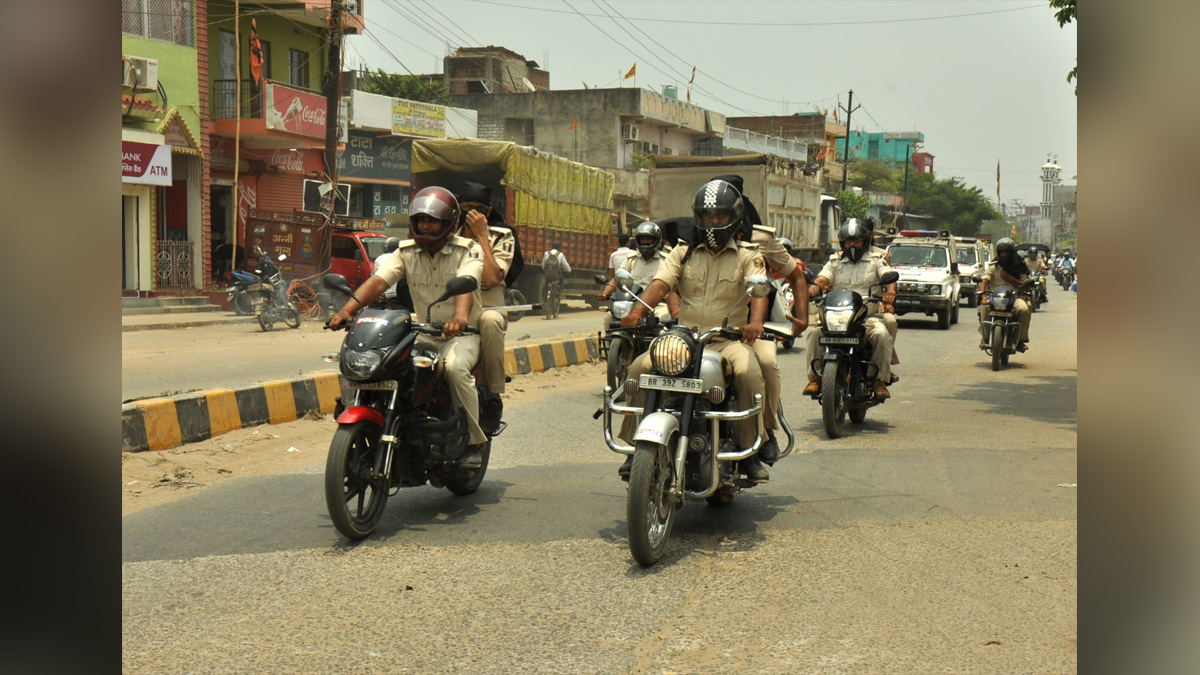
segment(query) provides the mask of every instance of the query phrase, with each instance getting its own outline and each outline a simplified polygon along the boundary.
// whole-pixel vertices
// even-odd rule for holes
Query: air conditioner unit
[[[158,63],[156,59],[127,56],[123,58],[123,87],[132,88],[136,91],[157,91],[158,83],[157,77]]]
[[[629,124],[621,124],[621,136],[622,140],[626,140],[637,141],[639,137],[639,127]]]

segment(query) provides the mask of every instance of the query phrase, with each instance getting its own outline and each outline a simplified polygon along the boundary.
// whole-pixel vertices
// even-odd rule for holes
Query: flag
[[[252,18],[249,44],[250,70],[255,86],[261,88],[262,72],[262,68],[265,61],[257,31],[256,20]]]
[[[625,75],[623,79],[628,79],[636,75],[636,61]]]
[[[688,82],[688,84],[693,84],[694,80],[696,69],[695,65],[692,70],[691,77]]]
[[[997,166],[997,171],[996,176],[997,186],[996,190],[998,202],[1000,199],[1000,163],[998,159]]]
[[[833,112],[835,123],[839,123],[837,108],[835,108]]]
[[[568,130],[573,130],[577,129],[577,122],[578,122],[577,118],[574,118],[572,123],[569,127]]]
[[[816,157],[816,161],[820,161],[826,156],[828,148],[823,146]]]

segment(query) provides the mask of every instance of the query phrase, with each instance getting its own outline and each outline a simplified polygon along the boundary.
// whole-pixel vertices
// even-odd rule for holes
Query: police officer
[[[617,270],[624,270],[630,274],[636,284],[646,289],[654,277],[666,255],[663,250],[663,234],[658,224],[647,220],[636,227],[632,238],[635,246],[635,254],[624,258]],[[666,321],[678,314],[678,295],[672,292],[667,295],[666,300],[655,307],[655,314],[660,321]],[[616,289],[615,272],[614,276],[596,297],[605,302]],[[608,318],[604,317],[604,329],[608,328]]]
[[[826,264],[815,280],[810,292],[817,293],[819,288],[853,290],[866,298],[872,285],[879,284],[881,276],[891,269],[882,256],[866,249],[870,230],[856,218],[850,218],[843,224],[838,234],[843,256]],[[892,347],[891,336],[878,312],[890,308],[895,298],[895,282],[884,288],[882,308],[870,302],[868,318],[865,323],[868,340],[872,346],[872,361],[879,370],[874,385],[875,397],[882,400],[891,397],[886,385],[890,382],[890,367]],[[823,356],[825,350],[819,345],[820,329],[815,327],[807,333],[807,352],[809,356],[809,370],[808,383],[802,393],[815,396],[820,391],[821,379],[813,370],[813,363]]]
[[[794,301],[794,311],[788,318],[794,325],[794,334],[801,335],[807,327],[809,299],[807,280],[804,276],[803,268],[798,265],[776,234],[775,229],[762,224],[756,208],[744,194],[742,177],[734,174],[716,176],[711,180],[722,180],[732,185],[742,197],[746,207],[742,223],[735,223],[735,236],[744,242],[748,232],[750,242],[757,245],[767,267],[775,273],[788,281],[792,289]],[[778,459],[779,449],[775,434],[780,428],[778,413],[782,383],[781,371],[777,361],[777,343],[771,339],[754,341],[752,345],[765,381],[766,395],[764,402],[764,425],[767,436],[758,453],[759,459],[771,466]]]
[[[1007,287],[1016,291],[1026,284],[1030,273],[1028,268],[1017,253],[1014,241],[1006,236],[996,242],[996,259],[988,262],[977,291],[981,295],[980,306],[980,326],[979,331],[982,337],[980,348],[987,349],[989,336],[984,322],[989,319],[990,313],[988,289]],[[1031,315],[1029,306],[1023,298],[1017,297],[1014,304],[1014,312],[1020,326],[1020,335],[1016,350],[1020,352],[1026,351],[1029,338],[1029,328]]]
[[[1040,272],[1041,276],[1038,281],[1038,288],[1035,292],[1040,293],[1041,303],[1049,303],[1047,288],[1046,276],[1048,273],[1048,268],[1045,261],[1040,257],[1039,252],[1035,249],[1030,249],[1028,258],[1026,263],[1031,272]]]
[[[490,188],[478,183],[466,182],[458,197],[463,212],[464,236],[475,241],[481,248],[483,264],[482,280],[480,291],[483,307],[477,322],[480,335],[480,374],[487,393],[486,404],[481,412],[481,425],[492,432],[498,427],[502,414],[502,395],[505,391],[506,377],[504,366],[505,336],[508,325],[507,313],[486,307],[505,307],[506,278],[514,263],[516,246],[514,235],[501,219],[496,222],[490,200]]]
[[[728,312],[730,325],[743,327],[741,342],[714,339],[707,347],[722,354],[732,368],[739,404],[749,406],[757,394],[766,397],[763,376],[752,346],[762,334],[767,308],[767,298],[752,298],[747,306],[744,300],[746,280],[750,275],[766,273],[764,260],[753,244],[734,240],[734,230],[744,217],[741,194],[726,181],[710,181],[699,190],[693,202],[697,231],[692,244],[676,246],[663,260],[655,277],[640,297],[651,307],[656,306],[672,288],[678,288],[681,300],[678,324],[701,330],[719,326]],[[736,441],[742,449],[751,447],[762,430],[762,415],[754,419],[736,422]],[[769,473],[756,455],[741,462],[741,470],[750,482],[760,483],[769,480]],[[643,354],[631,364],[627,377],[636,380],[651,367],[649,354]],[[619,435],[627,443],[631,442],[638,423],[627,415]],[[624,327],[635,327],[646,309],[640,305],[621,320]],[[621,476],[627,477],[631,458],[620,469]],[[632,405],[641,405],[644,395],[639,392]]]
[[[350,319],[353,313],[375,301],[389,286],[407,278],[417,315],[427,321],[444,321],[443,338],[421,334],[417,339],[418,344],[436,346],[445,366],[444,373],[454,405],[465,410],[468,419],[469,445],[458,461],[458,468],[477,469],[483,465],[479,446],[488,440],[479,425],[479,402],[472,370],[479,358],[479,336],[461,334],[469,322],[476,322],[480,314],[479,291],[454,297],[452,306],[449,301],[429,307],[441,295],[449,279],[465,276],[480,281],[483,271],[482,252],[477,242],[455,235],[459,221],[459,203],[451,192],[441,187],[427,187],[415,193],[410,206],[411,239],[403,241],[395,253],[382,261],[382,265],[328,322],[329,328],[336,328]]]

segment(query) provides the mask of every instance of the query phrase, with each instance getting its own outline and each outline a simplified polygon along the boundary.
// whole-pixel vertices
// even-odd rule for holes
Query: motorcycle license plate
[[[347,381],[347,386],[354,389],[367,390],[393,390],[397,389],[397,382],[394,380],[374,382],[367,383]]]
[[[676,378],[643,374],[639,378],[639,385],[644,388],[685,393],[701,393],[703,389],[702,380],[689,378]]]
[[[856,337],[829,337],[821,336],[819,339],[819,344],[826,345],[833,344],[856,345],[860,344],[860,338]]]

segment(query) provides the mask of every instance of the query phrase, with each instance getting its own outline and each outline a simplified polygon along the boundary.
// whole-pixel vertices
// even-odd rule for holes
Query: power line
[[[426,5],[436,12],[448,21],[466,36],[471,44],[483,46],[483,43],[460,26],[449,17],[436,8],[429,0],[424,0]]]

